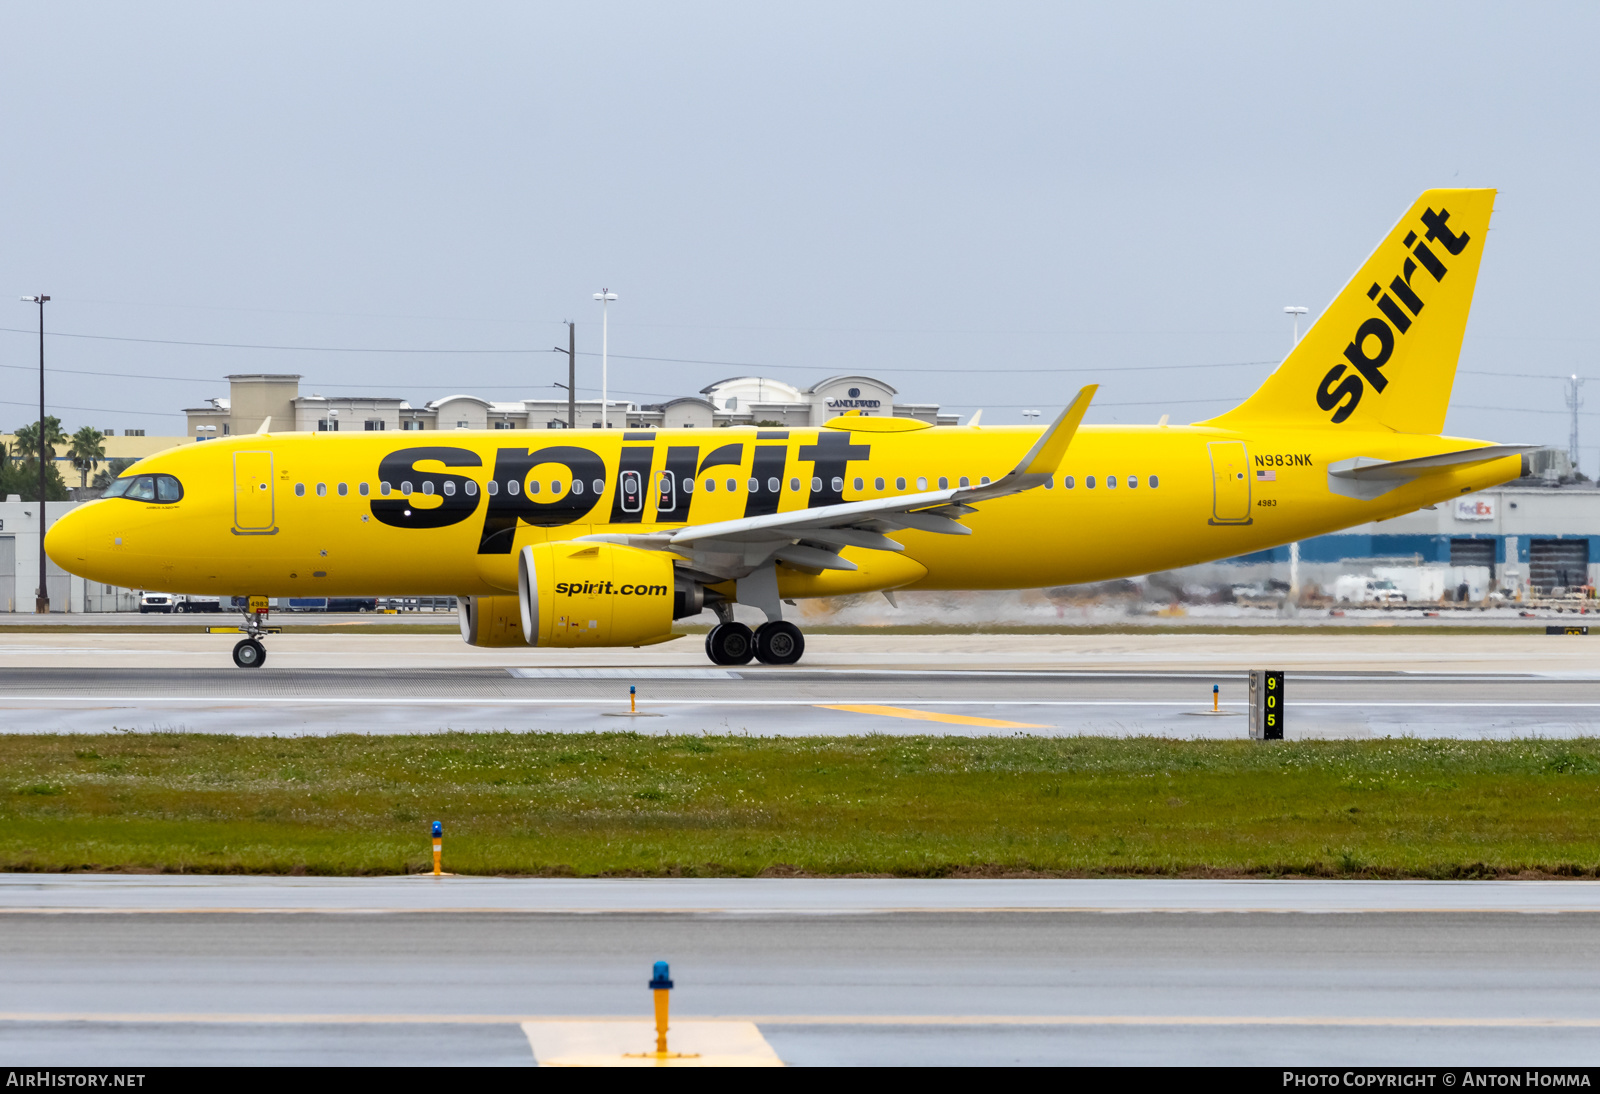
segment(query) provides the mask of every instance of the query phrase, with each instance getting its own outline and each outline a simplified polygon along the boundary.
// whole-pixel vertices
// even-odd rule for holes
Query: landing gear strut
[[[242,611],[244,622],[241,628],[248,636],[237,643],[233,651],[233,659],[236,666],[242,668],[259,668],[266,660],[266,650],[260,639],[268,632],[264,620],[266,612],[252,612],[247,608]]]
[[[759,608],[768,620],[754,631],[733,619],[733,601],[719,594],[714,602],[707,594],[704,604],[717,614],[719,622],[706,636],[706,653],[711,662],[721,665],[744,665],[754,658],[769,665],[787,665],[797,663],[804,653],[805,641],[799,627],[782,619],[775,569],[769,565],[738,581],[739,602]]]

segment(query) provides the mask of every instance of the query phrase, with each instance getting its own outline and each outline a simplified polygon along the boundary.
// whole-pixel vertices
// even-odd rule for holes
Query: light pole
[[[39,451],[39,581],[36,599],[36,614],[48,614],[50,610],[47,582],[44,540],[47,527],[46,512],[46,445],[45,408],[44,337],[43,315],[44,304],[51,299],[47,294],[20,297],[21,301],[37,304],[39,316],[39,412],[38,429]]]
[[[608,344],[607,319],[609,302],[617,300],[617,295],[604,288],[598,293],[594,294],[593,298],[602,303],[603,324],[602,339],[602,389],[601,412],[602,428],[609,428],[607,373],[608,364],[607,353]]]
[[[566,424],[568,429],[576,428],[576,419],[575,396],[576,387],[575,380],[575,323],[569,321],[565,324],[569,327],[569,347],[563,350],[560,346],[552,348],[554,352],[565,353],[569,358],[569,380],[567,385],[555,384],[559,387],[564,386],[568,392],[568,418]]]
[[[1032,420],[1037,419],[1040,415],[1040,411],[1036,409],[1026,409],[1021,412],[1025,419],[1028,419],[1028,424],[1032,424]]]
[[[1297,613],[1300,596],[1300,545],[1298,541],[1289,543],[1289,589],[1284,608],[1286,614],[1293,615]],[[1301,316],[1308,314],[1308,308],[1300,306],[1287,306],[1282,310],[1293,318],[1291,353],[1298,344],[1298,323]]]
[[[1283,309],[1286,314],[1291,314],[1293,321],[1292,348],[1298,344],[1298,322],[1300,316],[1308,314],[1308,308],[1299,306],[1287,306]]]

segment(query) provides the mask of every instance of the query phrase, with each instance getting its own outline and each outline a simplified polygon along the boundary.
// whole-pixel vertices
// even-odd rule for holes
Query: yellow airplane
[[[705,641],[715,664],[794,663],[803,655],[804,635],[781,615],[784,601],[873,591],[1027,588],[1103,580],[1234,556],[1415,510],[1517,477],[1524,446],[1440,436],[1495,197],[1493,189],[1424,192],[1269,379],[1238,408],[1188,426],[1082,426],[1095,387],[1084,387],[1049,427],[930,427],[914,420],[845,414],[816,428],[627,431],[541,437],[464,430],[429,438],[378,433],[259,433],[170,449],[134,464],[100,499],[69,512],[47,534],[46,551],[64,570],[112,585],[250,597],[236,665],[262,665],[266,597],[457,595],[463,638],[475,646],[601,647],[646,645],[672,639],[672,621],[712,608],[720,620]],[[735,602],[760,610],[768,620],[755,631],[732,619]]]

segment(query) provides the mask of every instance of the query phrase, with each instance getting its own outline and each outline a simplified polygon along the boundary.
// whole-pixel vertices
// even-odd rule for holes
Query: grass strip
[[[1082,738],[640,736],[623,734],[465,734],[259,738],[190,734],[0,735],[0,868],[13,871],[115,870],[350,875],[411,873],[432,867],[427,822],[444,821],[447,869],[476,874],[736,876],[796,874],[917,876],[1087,875],[1424,877],[1595,876],[1600,864],[1600,740],[1430,741],[1408,739],[1271,743]]]

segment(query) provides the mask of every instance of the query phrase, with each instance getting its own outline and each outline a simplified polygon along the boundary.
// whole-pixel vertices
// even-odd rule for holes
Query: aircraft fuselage
[[[142,461],[129,475],[169,475],[181,485],[181,499],[112,497],[78,507],[51,529],[46,548],[64,569],[107,584],[197,594],[289,596],[494,595],[517,590],[516,557],[523,546],[604,533],[636,534],[983,482],[1006,474],[1041,434],[1039,427],[944,427],[885,432],[828,428],[585,432],[288,433],[237,437],[174,448]],[[1406,512],[1508,480],[1520,472],[1516,456],[1418,478],[1368,500],[1331,491],[1328,466],[1354,458],[1397,460],[1481,446],[1482,442],[1426,435],[1295,429],[1237,432],[1200,426],[1082,427],[1048,485],[984,502],[962,520],[971,536],[896,530],[904,553],[843,549],[861,568],[852,572],[778,565],[784,597],[833,595],[881,588],[950,589],[1032,588],[1129,576],[1242,554]]]

